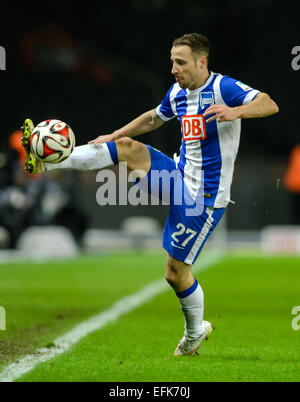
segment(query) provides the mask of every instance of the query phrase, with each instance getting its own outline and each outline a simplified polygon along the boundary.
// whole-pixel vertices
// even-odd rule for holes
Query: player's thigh
[[[159,205],[159,201],[163,201],[164,205],[168,205],[172,202],[173,196],[174,188],[178,176],[182,177],[179,171],[176,167],[175,161],[163,153],[156,149],[148,145],[147,145],[150,155],[151,161],[150,168],[146,177],[138,183],[138,187],[147,192],[151,195],[151,202],[153,202],[153,205]]]
[[[123,138],[115,141],[117,147],[118,157],[119,162],[126,162],[129,171],[141,171],[137,173],[137,177],[141,178],[147,175],[151,165],[151,160],[150,153],[146,145],[138,141],[136,141],[128,137]]]

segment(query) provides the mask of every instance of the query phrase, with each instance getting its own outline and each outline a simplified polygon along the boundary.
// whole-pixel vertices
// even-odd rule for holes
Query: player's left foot
[[[34,125],[32,121],[30,119],[26,119],[22,127],[21,128],[23,132],[22,139],[22,145],[26,152],[26,154],[25,169],[31,174],[38,174],[42,173],[46,171],[45,165],[37,158],[34,155],[31,149],[31,144],[30,142],[32,133],[34,129]]]
[[[214,328],[213,327],[211,323],[207,321],[203,321],[202,324],[204,330],[200,337],[194,340],[190,340],[185,336],[182,338],[177,347],[174,353],[174,356],[193,356],[197,351],[201,344],[203,340],[208,338],[211,334]]]

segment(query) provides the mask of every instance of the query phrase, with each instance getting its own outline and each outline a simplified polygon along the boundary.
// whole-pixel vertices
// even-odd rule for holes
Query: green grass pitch
[[[84,338],[64,354],[40,365],[18,380],[23,381],[151,381],[159,382],[244,381],[300,381],[300,331],[292,330],[292,307],[300,305],[300,258],[235,257],[227,255],[212,267],[195,275],[205,292],[205,318],[213,323],[216,328],[209,340],[200,347],[198,356],[178,358],[173,357],[174,350],[183,333],[183,317],[176,297],[171,289]],[[164,276],[165,254],[121,253],[97,257],[83,257],[73,260],[34,264],[26,263],[10,264],[0,267],[0,306],[6,307],[7,321],[7,331],[0,331],[0,370],[20,357],[34,352],[41,347],[50,347],[53,340],[89,317],[107,309],[118,299],[136,292],[148,283]]]

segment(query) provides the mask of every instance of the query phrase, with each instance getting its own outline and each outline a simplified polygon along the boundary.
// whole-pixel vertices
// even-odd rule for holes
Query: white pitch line
[[[0,373],[0,382],[12,382],[34,369],[36,365],[47,361],[55,357],[64,353],[83,338],[89,334],[104,327],[108,323],[116,320],[123,315],[139,307],[143,304],[152,299],[157,295],[169,289],[170,289],[165,280],[160,279],[149,284],[142,288],[139,292],[125,297],[116,302],[107,310],[83,322],[75,327],[70,331],[53,341],[55,346],[51,348],[40,348],[36,353],[26,356],[4,368]],[[217,263],[222,258],[221,254],[203,256],[193,270],[194,273],[201,271],[210,267]]]

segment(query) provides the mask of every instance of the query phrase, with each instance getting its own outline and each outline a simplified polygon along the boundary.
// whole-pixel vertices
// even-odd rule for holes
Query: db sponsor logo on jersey
[[[206,138],[205,120],[203,115],[191,115],[189,116],[183,116],[182,119],[182,123],[183,139],[184,141],[195,140],[202,140]]]

